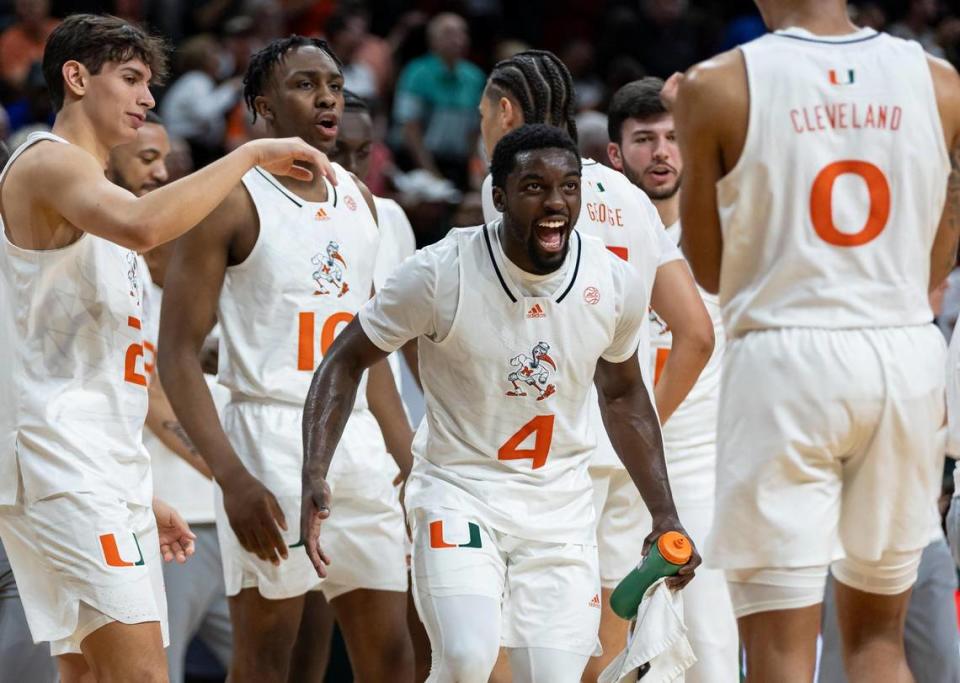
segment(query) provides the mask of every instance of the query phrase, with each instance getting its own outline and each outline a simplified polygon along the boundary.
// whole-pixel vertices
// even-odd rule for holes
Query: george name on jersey
[[[591,221],[598,223],[619,227],[623,227],[622,218],[622,209],[618,208],[612,208],[603,202],[587,202],[586,207],[588,215]]]

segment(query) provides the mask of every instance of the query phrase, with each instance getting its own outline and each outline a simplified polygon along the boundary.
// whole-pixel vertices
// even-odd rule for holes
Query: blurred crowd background
[[[263,133],[251,120],[241,98],[242,78],[250,54],[271,40],[292,33],[325,37],[344,63],[347,87],[370,102],[378,132],[367,183],[375,194],[396,198],[407,211],[421,247],[443,236],[450,226],[481,223],[478,191],[487,164],[479,145],[478,103],[489,67],[529,46],[555,51],[574,75],[580,113],[578,121],[583,155],[605,163],[607,99],[619,86],[645,75],[667,76],[717,52],[753,39],[765,30],[750,0],[522,0],[205,0],[0,0],[0,137],[13,149],[34,129],[52,124],[53,114],[39,64],[46,37],[62,17],[75,12],[107,12],[141,23],[168,39],[173,49],[171,79],[155,91],[158,110],[176,141],[170,169],[174,178]],[[850,4],[855,22],[920,41],[929,52],[960,64],[960,0],[885,0]]]

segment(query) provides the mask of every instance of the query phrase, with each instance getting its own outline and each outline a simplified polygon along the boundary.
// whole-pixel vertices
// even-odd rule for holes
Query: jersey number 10
[[[313,312],[300,312],[299,317],[298,350],[297,361],[298,370],[311,372],[316,368],[315,355],[316,343],[315,332],[316,326],[315,319],[317,315]],[[324,321],[320,335],[320,358],[324,356],[335,339],[338,327],[349,323],[355,316],[351,313],[342,311],[333,314]]]
[[[889,218],[891,198],[889,184],[882,170],[873,164],[859,160],[844,160],[828,164],[817,175],[812,186],[810,198],[810,215],[814,230],[820,238],[832,245],[843,247],[863,246],[873,240],[883,231]],[[838,230],[833,220],[833,189],[836,179],[843,174],[854,174],[859,176],[865,181],[869,196],[869,212],[866,222],[860,231],[855,233],[845,233]]]

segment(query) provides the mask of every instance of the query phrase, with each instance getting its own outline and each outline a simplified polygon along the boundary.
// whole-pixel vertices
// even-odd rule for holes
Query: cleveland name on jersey
[[[927,298],[931,248],[944,204],[949,163],[928,61],[920,45],[866,29],[848,35],[825,38],[796,28],[770,34],[742,46],[751,98],[762,98],[763,107],[750,107],[747,135],[738,164],[716,185],[723,233],[723,253],[719,295],[727,334],[734,338],[756,329],[799,327],[834,329],[921,325],[933,319]]]

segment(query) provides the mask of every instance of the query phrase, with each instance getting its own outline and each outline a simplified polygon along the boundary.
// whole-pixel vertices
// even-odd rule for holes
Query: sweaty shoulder
[[[683,121],[688,129],[692,128],[699,135],[706,135],[715,140],[722,150],[725,171],[732,169],[738,160],[745,142],[749,117],[750,99],[746,63],[741,49],[734,49],[720,54],[693,66],[684,75],[679,84],[673,108],[677,119]]]

